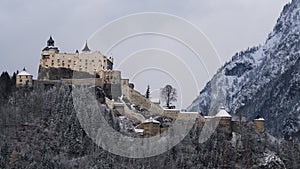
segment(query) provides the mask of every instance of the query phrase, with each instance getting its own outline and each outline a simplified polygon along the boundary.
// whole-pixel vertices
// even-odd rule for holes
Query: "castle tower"
[[[47,46],[49,47],[50,46],[54,46],[54,41],[51,35],[49,39],[47,42]]]
[[[265,129],[265,120],[262,116],[258,115],[257,115],[253,121],[255,128],[256,132],[263,133]]]
[[[143,132],[144,136],[154,136],[158,134],[160,134],[160,122],[156,120],[154,120],[151,116],[150,119],[145,120],[142,124],[143,124],[143,128],[144,130]]]
[[[47,46],[42,50],[43,52],[42,56],[43,55],[49,55],[49,53],[53,53],[54,52],[55,53],[59,53],[59,51],[57,47],[54,46],[55,42],[52,37],[51,35],[49,39],[47,42]],[[53,52],[49,52],[50,51],[51,51]]]
[[[16,86],[19,87],[32,87],[33,83],[32,85],[32,81],[33,75],[32,75],[25,71],[27,70],[24,68],[23,71],[18,74],[17,73],[16,82]]]
[[[226,111],[224,107],[221,107],[219,111],[215,116],[215,118],[219,119],[219,127],[224,130],[225,133],[230,135],[232,131],[231,126],[231,122],[232,116]]]
[[[91,52],[91,51],[88,46],[87,42],[86,40],[85,46],[82,50],[82,52],[87,53]]]

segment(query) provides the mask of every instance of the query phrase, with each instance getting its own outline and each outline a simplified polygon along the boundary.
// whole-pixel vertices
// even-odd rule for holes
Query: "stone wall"
[[[64,68],[45,68],[41,66],[39,67],[38,76],[38,80],[53,80],[70,79],[76,79],[91,78],[95,78],[95,75],[90,74],[86,72],[82,72],[74,71],[70,69]]]

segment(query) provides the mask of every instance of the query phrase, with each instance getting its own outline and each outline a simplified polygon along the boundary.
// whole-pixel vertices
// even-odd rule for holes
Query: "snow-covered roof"
[[[120,107],[120,106],[124,106],[124,103],[114,102],[114,105]]]
[[[259,118],[254,120],[261,121],[265,121],[265,119],[263,118]]]
[[[210,119],[216,117],[214,116],[204,116],[205,119]]]
[[[261,121],[265,121],[265,120],[261,115],[257,115],[254,120]]]
[[[144,129],[140,129],[134,128],[134,131],[137,133],[143,133]]]
[[[197,112],[188,112],[182,111],[179,113],[186,114],[200,114]]]
[[[219,112],[217,113],[215,117],[233,117],[224,109],[226,108],[221,108]]]
[[[150,119],[146,119],[143,123],[155,123],[160,124],[160,122],[156,120],[154,120],[151,116]]]
[[[25,71],[23,71],[19,73],[18,76],[32,76],[32,75]]]

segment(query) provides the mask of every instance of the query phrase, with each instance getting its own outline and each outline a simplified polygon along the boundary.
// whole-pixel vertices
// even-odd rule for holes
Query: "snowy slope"
[[[224,65],[200,93],[199,97],[194,100],[192,104],[187,109],[191,111],[198,111],[206,115],[211,107],[212,93],[212,84],[219,75],[222,74],[225,80],[226,95],[225,104],[227,110],[233,114],[241,114],[249,119],[251,119],[258,114],[262,115],[267,119],[266,123],[272,134],[278,135],[278,136],[299,134],[300,124],[300,105],[297,100],[300,100],[300,69],[300,39],[300,0],[294,0],[285,6],[273,30],[269,35],[265,43],[259,46],[247,49],[246,51],[240,52],[233,56],[232,60]]]

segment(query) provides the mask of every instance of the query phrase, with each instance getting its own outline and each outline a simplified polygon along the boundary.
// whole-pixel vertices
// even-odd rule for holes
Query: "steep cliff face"
[[[86,72],[73,71],[73,70],[66,68],[45,68],[41,66],[39,68],[38,75],[38,79],[41,80],[56,80],[65,79],[69,79],[90,78],[95,78],[96,76],[97,75],[92,75]]]
[[[224,65],[200,93],[200,95],[188,108],[189,110],[202,112],[206,115],[211,105],[211,84],[221,73],[226,81],[226,99],[225,103],[227,110],[234,114],[241,114],[249,119],[251,119],[259,113],[266,118],[266,126],[272,134],[279,136],[295,136],[299,134],[300,124],[300,116],[299,118],[300,108],[299,100],[300,94],[300,73],[299,69],[300,65],[300,0],[294,0],[285,6],[273,30],[269,35],[265,43],[259,46],[247,49],[246,51],[240,52],[233,56],[232,60]]]

